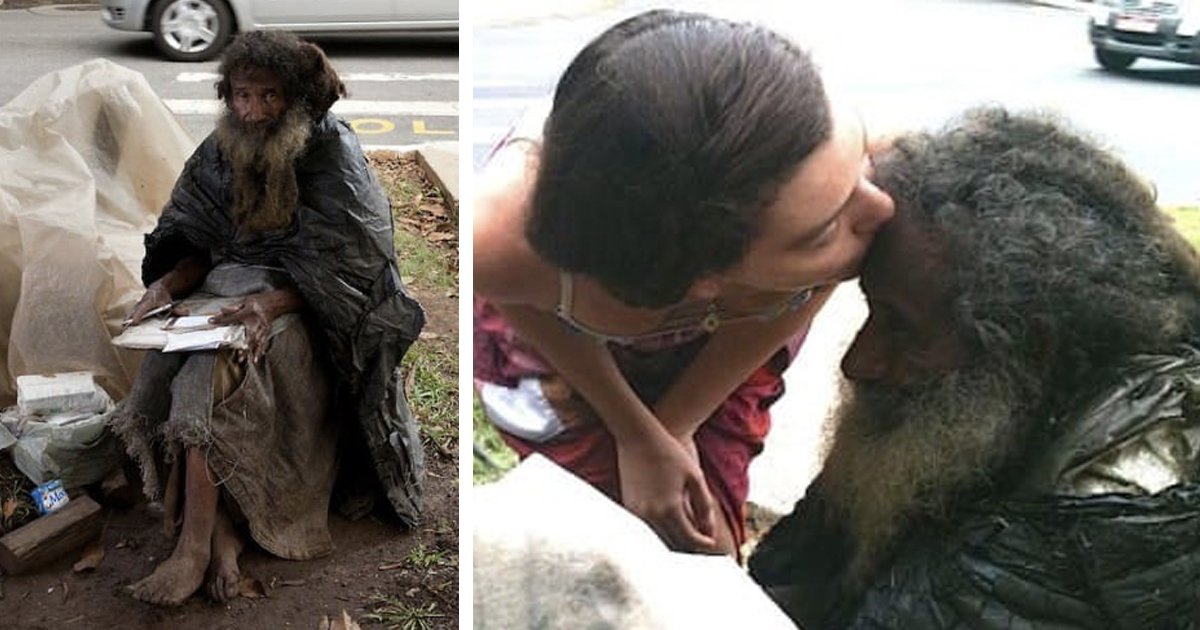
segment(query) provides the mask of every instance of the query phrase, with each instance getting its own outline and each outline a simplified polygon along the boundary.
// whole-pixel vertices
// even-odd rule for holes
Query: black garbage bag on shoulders
[[[281,266],[298,288],[321,333],[319,344],[327,350],[339,383],[339,392],[353,409],[336,411],[356,416],[378,477],[395,512],[404,523],[415,526],[421,513],[424,458],[416,424],[405,397],[399,363],[425,323],[422,307],[406,292],[397,269],[390,204],[374,176],[351,129],[330,112],[315,122],[312,134],[296,168],[301,204],[290,228],[239,241],[228,209],[232,207],[233,176],[230,163],[220,154],[215,137],[210,135],[189,158],[154,231],[146,236],[142,275],[147,286],[189,255],[205,255],[215,259]]]
[[[820,477],[793,511],[771,530],[750,558],[751,575],[786,605],[800,601],[789,612],[803,628],[937,629],[946,628],[1082,628],[1171,629],[1200,627],[1200,440],[1200,352],[1188,346],[1173,355],[1138,356],[1112,380],[1044,435],[1022,477],[1005,494],[973,502],[950,521],[916,526],[896,546],[889,561],[860,596],[849,601],[835,586],[847,562],[848,543],[839,527],[824,516]],[[1114,492],[1074,496],[1055,491],[1071,472],[1154,430],[1167,431],[1171,459],[1180,465],[1181,481],[1148,495]]]

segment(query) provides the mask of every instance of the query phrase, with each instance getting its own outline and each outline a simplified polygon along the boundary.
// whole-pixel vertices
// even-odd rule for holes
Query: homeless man
[[[1200,616],[1200,351],[1200,268],[1194,254],[1156,207],[1153,192],[1114,157],[1049,118],[978,109],[939,134],[903,138],[879,164],[880,183],[897,201],[896,217],[879,236],[860,277],[871,314],[841,363],[849,384],[824,468],[795,509],[769,532],[751,560],[752,573],[804,628],[1100,628],[1189,628]]]
[[[174,552],[151,575],[130,587],[135,598],[169,606],[183,602],[207,580],[209,595],[220,602],[237,593],[240,522],[259,546],[282,558],[306,560],[332,551],[327,519],[339,437],[360,430],[390,502],[402,520],[413,525],[420,510],[420,446],[394,369],[425,321],[419,305],[405,294],[396,267],[389,205],[348,126],[328,110],[346,90],[320,49],[289,34],[253,32],[240,36],[223,56],[217,90],[227,107],[216,128],[188,160],[155,230],[147,236],[142,278],[149,289],[130,314],[135,323],[153,309],[191,295],[233,298],[210,321],[214,324],[242,324],[247,340],[245,351],[151,352],[112,424],[141,468],[147,495],[162,498],[168,532],[182,525]]]

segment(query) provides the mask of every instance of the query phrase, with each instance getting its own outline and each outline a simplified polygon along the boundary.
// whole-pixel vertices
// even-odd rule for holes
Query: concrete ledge
[[[417,148],[416,153],[417,160],[435,186],[440,190],[449,207],[457,213],[459,194],[459,141],[443,141],[428,143]]]
[[[459,140],[407,145],[363,145],[364,152],[383,151],[390,151],[403,155],[413,155],[426,175],[441,193],[447,204],[453,211],[457,212],[459,197]]]

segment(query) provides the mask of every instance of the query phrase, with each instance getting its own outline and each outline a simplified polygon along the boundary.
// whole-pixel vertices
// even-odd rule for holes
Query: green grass
[[[457,444],[459,439],[457,407],[458,385],[457,345],[450,340],[453,336],[443,334],[435,338],[417,340],[408,351],[402,362],[410,405],[418,419],[425,444],[448,456],[457,456]],[[400,168],[375,169],[381,184],[389,195],[395,219],[394,243],[402,279],[407,285],[441,296],[457,295],[458,281],[457,251],[429,243],[416,227],[401,221],[399,217],[416,215],[422,203],[441,202],[435,191],[422,189],[419,181],[400,174]]]
[[[423,543],[419,543],[411,549],[406,559],[409,564],[421,571],[425,571],[435,566],[446,565],[450,565],[453,563],[448,560],[446,552],[440,550],[427,548]]]
[[[449,264],[450,260],[445,250],[432,245],[420,234],[407,230],[399,218],[418,216],[422,203],[441,202],[441,197],[433,189],[423,191],[418,181],[396,176],[393,172],[377,171],[382,185],[388,194],[396,222],[394,242],[402,278],[407,283],[413,283],[442,292],[456,290],[458,283],[457,264]]]
[[[518,460],[517,454],[505,444],[494,426],[487,420],[477,399],[473,406],[473,434],[474,454],[472,470],[474,484],[490,483],[498,479],[517,464]]]
[[[372,613],[367,614],[364,618],[378,622],[390,629],[409,630],[431,630],[433,620],[440,619],[447,616],[437,611],[437,603],[431,602],[423,606],[419,604],[407,604],[395,596],[378,596],[374,601]]]
[[[405,356],[402,365],[409,381],[407,391],[410,403],[414,412],[419,419],[422,435],[427,444],[445,455],[453,454],[459,439],[457,405],[458,393],[456,355],[445,348],[446,344],[430,340],[417,340]]]
[[[1165,212],[1172,218],[1176,228],[1193,247],[1200,251],[1200,207],[1190,206],[1165,208]]]
[[[397,252],[400,272],[405,283],[427,287],[442,292],[456,290],[458,279],[457,273],[447,264],[447,256],[445,252],[428,243],[420,234],[414,234],[398,227],[395,232],[394,244]]]

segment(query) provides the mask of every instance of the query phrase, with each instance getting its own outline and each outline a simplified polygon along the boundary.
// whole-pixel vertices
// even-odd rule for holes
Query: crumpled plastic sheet
[[[36,414],[22,414],[16,407],[0,411],[0,450],[4,449],[3,434],[14,438],[11,453],[14,464],[24,475],[37,485],[58,478],[68,488],[74,488],[100,481],[120,464],[120,451],[115,437],[106,428],[108,418],[115,406],[110,397],[102,390],[97,390],[93,404],[82,410],[69,410],[46,415]]]
[[[140,74],[100,58],[43,76],[0,109],[0,267],[0,407],[14,404],[16,375],[91,370],[99,384],[119,400],[128,392],[141,354],[112,347],[110,340],[120,329],[120,321],[144,291],[139,277],[144,235],[152,229],[194,142]]]

